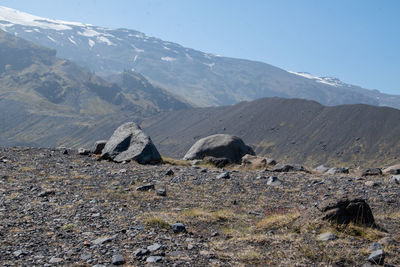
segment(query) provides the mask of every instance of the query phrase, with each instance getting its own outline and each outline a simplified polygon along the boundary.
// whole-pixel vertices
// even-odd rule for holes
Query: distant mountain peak
[[[327,77],[321,77],[313,75],[307,72],[300,72],[288,71],[288,72],[296,75],[301,76],[305,78],[314,80],[319,83],[325,84],[336,87],[350,87],[351,85],[345,83],[340,80],[340,79],[333,77],[325,76]]]
[[[61,30],[69,30],[73,28],[70,26],[90,26],[92,25],[85,24],[78,22],[71,22],[40,17],[38,16],[23,12],[11,8],[0,6],[0,21],[5,21],[9,24],[1,24],[0,27],[3,29],[13,24],[17,24],[27,26],[35,26],[46,29]]]

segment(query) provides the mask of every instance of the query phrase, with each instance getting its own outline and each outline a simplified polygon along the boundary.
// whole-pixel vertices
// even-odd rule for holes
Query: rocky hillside
[[[161,154],[181,158],[194,142],[201,138],[212,134],[225,133],[236,135],[254,148],[257,154],[264,155],[280,160],[293,163],[300,163],[313,166],[319,164],[336,164],[350,166],[381,165],[394,163],[399,160],[400,150],[400,125],[396,124],[400,119],[400,110],[391,108],[362,105],[348,105],[329,107],[324,106],[312,101],[293,99],[265,98],[250,102],[243,102],[232,106],[209,108],[200,108],[184,111],[170,112],[146,121],[142,124],[158,148]]]
[[[373,262],[381,261],[380,257],[370,256],[386,254],[383,260],[387,267],[400,265],[399,248],[400,236],[398,230],[400,215],[398,196],[399,185],[392,181],[389,176],[361,177],[358,173],[332,175],[297,172],[281,173],[240,169],[227,169],[231,175],[225,179],[217,179],[224,171],[209,166],[157,165],[118,164],[106,161],[98,161],[93,157],[77,155],[74,151],[39,149],[0,148],[0,266],[7,266],[252,266],[368,266],[368,257]],[[364,199],[371,209],[370,219],[378,226],[374,228],[356,224],[342,225],[314,220],[314,216],[320,213],[317,209],[327,202],[347,195]],[[269,183],[269,176],[276,177],[274,183]]]
[[[36,43],[57,50],[58,56],[69,59],[92,71],[105,76],[132,69],[144,75],[152,81],[200,106],[230,105],[245,100],[252,100],[264,97],[277,97],[311,99],[326,105],[334,105],[360,103],[382,106],[390,106],[400,108],[400,96],[388,95],[375,90],[369,90],[340,82],[336,79],[327,77],[323,78],[284,70],[265,63],[224,57],[210,54],[184,47],[178,44],[147,36],[140,32],[129,29],[113,29],[73,22],[68,22],[43,18],[28,14],[4,7],[0,7],[0,28],[8,32]]]
[[[0,137],[1,145],[24,144],[47,146],[55,146],[59,144],[72,145],[88,141],[89,134],[96,136],[100,134],[109,133],[128,117],[134,120],[165,111],[188,108],[190,105],[164,90],[149,83],[143,76],[130,71],[121,75],[122,79],[121,85],[110,83],[67,60],[58,59],[55,55],[57,51],[39,46],[0,30],[0,109],[1,115],[0,126],[2,130]],[[103,132],[98,134],[98,128]]]

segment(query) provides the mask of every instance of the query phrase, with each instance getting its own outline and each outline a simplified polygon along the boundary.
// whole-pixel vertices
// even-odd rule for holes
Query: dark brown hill
[[[174,157],[182,157],[192,144],[200,138],[217,133],[227,133],[236,135],[244,139],[246,143],[254,147],[257,154],[266,155],[282,161],[310,165],[325,164],[355,166],[383,166],[400,161],[400,110],[384,107],[378,107],[360,104],[325,107],[313,101],[294,99],[264,98],[250,102],[242,102],[233,106],[210,108],[199,108],[190,110],[170,112],[146,121],[142,124],[162,154]]]

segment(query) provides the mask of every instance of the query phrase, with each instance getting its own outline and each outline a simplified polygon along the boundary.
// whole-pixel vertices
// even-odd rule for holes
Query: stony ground
[[[386,253],[385,263],[394,266],[400,266],[400,206],[399,199],[400,185],[390,181],[390,176],[362,177],[357,173],[333,175],[311,174],[300,172],[274,173],[264,170],[227,169],[231,178],[217,178],[224,170],[206,166],[172,165],[145,166],[134,163],[119,164],[105,161],[97,161],[95,157],[78,155],[72,151],[64,155],[62,150],[22,148],[0,148],[0,266],[108,266],[114,263],[126,266],[301,266],[363,266],[367,261],[373,242],[381,242]],[[366,198],[371,207],[380,230],[353,225],[342,227],[326,224],[318,225],[311,221],[300,226],[294,222],[309,209],[323,200],[344,194]],[[330,241],[317,241],[317,235],[329,231],[339,237]],[[173,232],[172,225],[179,222],[184,224],[186,232]],[[265,177],[277,176],[281,183],[269,185]],[[141,185],[154,184],[156,190],[137,190]],[[166,196],[157,195],[156,189],[166,188]]]

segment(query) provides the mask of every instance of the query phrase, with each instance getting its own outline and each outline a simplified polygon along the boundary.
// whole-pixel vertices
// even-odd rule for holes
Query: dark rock
[[[166,196],[166,189],[164,188],[158,188],[156,191],[157,195],[162,196]]]
[[[230,179],[230,173],[229,172],[225,172],[223,173],[222,173],[215,178],[219,179]]]
[[[210,156],[207,156],[203,158],[202,163],[206,164],[210,164],[215,166],[219,168],[222,168],[231,163],[231,161],[227,158],[218,158]]]
[[[169,176],[174,175],[174,171],[172,169],[168,169],[165,174],[165,175]]]
[[[90,151],[84,148],[79,148],[78,150],[78,154],[81,155],[89,155],[90,153]]]
[[[172,225],[172,229],[174,233],[177,233],[186,232],[186,228],[185,228],[184,224],[180,223],[176,223]]]
[[[206,173],[208,170],[205,168],[203,168],[199,171],[202,173]]]
[[[384,263],[385,257],[385,253],[382,248],[371,253],[369,257],[368,256],[368,261],[374,264],[381,265],[385,264]]]
[[[398,165],[394,165],[386,168],[382,171],[384,174],[391,174],[396,175],[400,174],[400,164],[396,164]]]
[[[40,192],[38,195],[38,197],[46,197],[51,195],[55,195],[55,191],[53,190],[47,190]]]
[[[92,153],[96,155],[100,155],[102,154],[102,150],[103,150],[107,142],[107,140],[98,140],[100,141],[96,141],[92,150]]]
[[[154,190],[155,187],[154,184],[147,184],[145,185],[136,187],[136,190],[139,191],[145,191]]]
[[[108,159],[112,160],[116,162],[121,162],[125,161],[134,160],[141,164],[157,163],[161,162],[161,156],[152,142],[149,136],[144,133],[138,125],[132,122],[129,122],[124,124],[117,128],[111,137],[107,142],[102,152],[101,159]]]
[[[365,199],[344,197],[340,199],[327,200],[317,207],[323,214],[322,219],[331,221],[331,222],[339,224],[347,224],[351,222],[361,225],[375,226],[374,217],[370,208]]]
[[[349,169],[347,168],[338,167],[334,167],[332,168],[331,168],[325,173],[330,174],[347,174],[349,173]]]
[[[125,264],[126,261],[125,261],[124,257],[120,254],[115,254],[117,255],[113,255],[112,258],[112,264],[115,265],[121,265]]]
[[[154,263],[161,262],[163,259],[163,257],[159,256],[149,256],[148,258],[147,256],[146,262],[150,263]]]
[[[382,170],[379,168],[368,168],[370,169],[365,169],[362,174],[362,176],[371,176],[382,175]]]
[[[291,165],[287,164],[278,164],[271,170],[274,172],[282,172],[299,171],[303,171],[307,172],[307,170],[302,166],[298,164]]]
[[[133,253],[135,257],[140,257],[148,254],[151,252],[147,249],[140,248],[138,249]]]
[[[245,154],[249,154],[253,155],[255,154],[252,148],[248,146],[238,137],[232,135],[224,134],[217,134],[210,136],[206,137],[199,140],[191,147],[184,157],[185,160],[203,159],[204,157],[209,156],[220,158],[226,158],[233,163],[239,163],[241,159]]]

